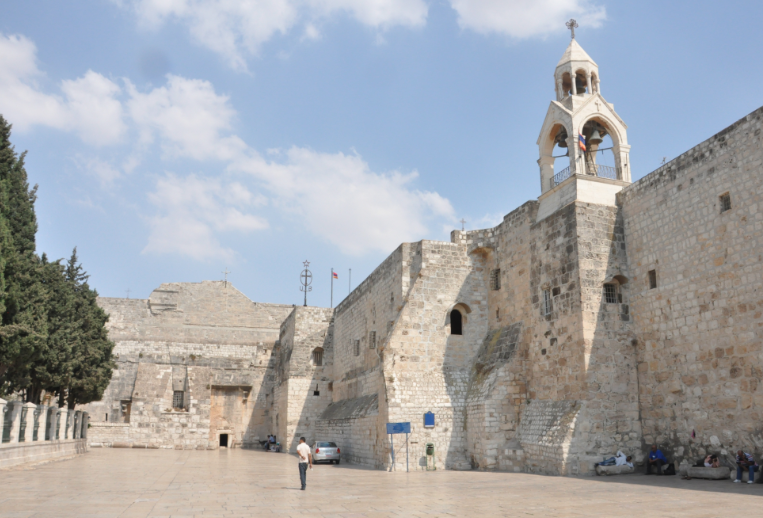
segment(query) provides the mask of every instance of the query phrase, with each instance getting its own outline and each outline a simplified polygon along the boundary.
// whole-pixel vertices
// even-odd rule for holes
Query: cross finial
[[[579,26],[575,19],[571,19],[566,23],[566,27],[570,30],[571,30],[571,37],[574,41],[575,37],[575,28],[578,28]]]
[[[228,274],[233,273],[229,271],[228,272],[227,267],[226,267],[224,271],[221,273],[224,273],[225,277],[224,284],[225,287],[227,287],[227,278]]]
[[[466,220],[462,218],[460,221],[462,224],[462,231],[464,231],[465,230],[465,226]]]
[[[127,299],[131,298],[130,297],[130,294],[131,290],[128,288],[126,291]]]

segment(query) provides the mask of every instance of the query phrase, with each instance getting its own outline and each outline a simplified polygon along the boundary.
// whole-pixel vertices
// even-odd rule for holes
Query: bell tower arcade
[[[626,124],[614,110],[614,106],[605,100],[601,92],[601,81],[598,65],[583,49],[574,37],[575,24],[572,20],[568,26],[573,30],[572,40],[557,65],[554,75],[555,98],[550,104],[538,139],[541,188],[539,221],[568,203],[576,200],[607,205],[614,205],[615,194],[631,181],[631,174]]]

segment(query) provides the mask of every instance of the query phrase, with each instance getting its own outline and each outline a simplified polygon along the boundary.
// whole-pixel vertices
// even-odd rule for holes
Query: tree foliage
[[[11,127],[0,114],[0,310],[2,317],[0,328],[0,395],[23,391],[28,402],[39,403],[42,392],[57,395],[61,406],[65,404],[71,407],[100,399],[110,379],[113,367],[111,356],[113,343],[108,340],[105,325],[108,317],[97,304],[97,292],[88,285],[88,276],[79,262],[75,249],[65,265],[62,259],[50,262],[44,253],[41,258],[35,253],[37,224],[34,208],[37,186],[30,188],[24,164],[24,155],[17,155],[10,142]]]

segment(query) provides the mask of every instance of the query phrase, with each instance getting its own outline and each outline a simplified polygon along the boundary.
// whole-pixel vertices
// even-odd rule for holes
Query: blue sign
[[[424,414],[424,426],[427,427],[434,427],[435,425],[435,417],[434,413],[430,412],[428,412]]]
[[[411,433],[411,427],[410,422],[406,422],[402,423],[386,423],[387,430],[387,434],[406,434]]]

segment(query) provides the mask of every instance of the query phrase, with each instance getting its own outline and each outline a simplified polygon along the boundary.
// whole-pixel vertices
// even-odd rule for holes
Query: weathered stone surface
[[[692,478],[698,478],[714,480],[720,480],[728,478],[731,470],[727,467],[711,468],[693,466],[695,467],[689,467],[687,471],[687,475]]]
[[[635,468],[625,465],[621,466],[596,466],[595,471],[597,475],[606,475],[606,476],[627,474],[631,474],[635,472]]]

